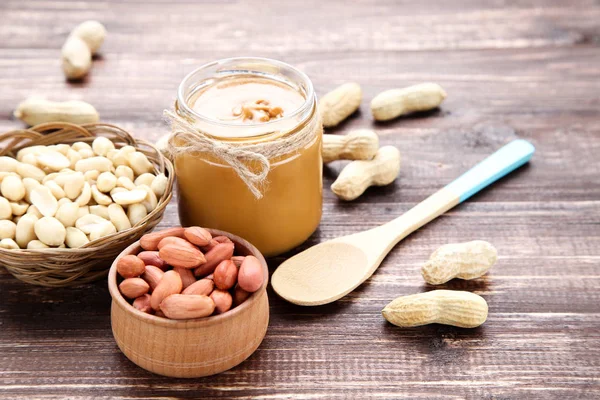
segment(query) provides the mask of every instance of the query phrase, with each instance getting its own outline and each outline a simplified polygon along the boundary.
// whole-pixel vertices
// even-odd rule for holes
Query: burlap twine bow
[[[166,109],[164,115],[167,121],[171,124],[172,132],[168,141],[167,152],[174,158],[179,155],[198,152],[208,152],[216,156],[231,166],[257,199],[261,199],[267,184],[267,177],[271,167],[270,160],[275,158],[301,150],[314,140],[315,136],[322,134],[322,127],[319,115],[314,117],[300,130],[290,135],[285,135],[275,140],[256,143],[247,143],[225,142],[214,138],[200,131],[185,119]]]

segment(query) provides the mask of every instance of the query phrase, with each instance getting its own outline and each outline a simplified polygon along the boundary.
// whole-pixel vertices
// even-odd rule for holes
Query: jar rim
[[[218,60],[204,64],[187,74],[181,82],[178,88],[177,95],[177,107],[194,118],[218,127],[232,127],[249,128],[274,126],[292,120],[313,107],[315,100],[315,95],[312,83],[305,73],[287,63],[273,59],[260,57],[233,57]],[[192,86],[195,76],[201,71],[216,67],[223,66],[230,64],[243,64],[245,63],[250,65],[254,63],[274,66],[281,70],[288,70],[298,75],[302,82],[297,82],[304,87],[306,92],[303,104],[291,113],[281,118],[270,121],[240,125],[225,121],[209,117],[195,111],[188,103],[186,96],[186,90]]]

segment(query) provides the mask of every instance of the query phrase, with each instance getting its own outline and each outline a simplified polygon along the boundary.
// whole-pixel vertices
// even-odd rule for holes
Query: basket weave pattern
[[[158,201],[157,207],[133,227],[95,240],[80,248],[23,249],[17,250],[0,249],[0,265],[5,267],[14,277],[31,284],[52,287],[66,287],[91,282],[106,276],[113,260],[122,251],[132,243],[140,239],[143,234],[153,229],[162,219],[165,209],[172,197],[172,190],[174,178],[173,165],[151,144],[143,140],[135,139],[127,132],[113,125],[99,123],[95,124],[75,125],[67,123],[47,123],[27,129],[16,130],[0,135],[0,156],[16,157],[16,153],[22,148],[37,145],[70,144],[80,141],[90,144],[98,136],[104,136],[111,140],[117,149],[127,145],[131,145],[146,155],[155,168],[155,173],[164,173],[168,178],[167,189]]]

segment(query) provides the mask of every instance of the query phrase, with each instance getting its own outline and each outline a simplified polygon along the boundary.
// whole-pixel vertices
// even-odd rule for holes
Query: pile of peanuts
[[[264,278],[260,261],[255,256],[235,256],[235,244],[226,236],[213,237],[207,230],[199,227],[182,228],[178,227],[144,235],[139,242],[143,250],[136,255],[127,255],[118,259],[116,267],[118,273],[123,279],[119,285],[119,290],[124,297],[132,301],[133,307],[143,312],[171,319],[182,320],[206,317],[215,314],[221,314],[242,303],[254,292],[262,286]]]
[[[383,317],[391,323],[400,327],[412,327],[435,323],[450,325],[465,328],[474,328],[480,326],[486,321],[488,314],[488,304],[484,298],[471,292],[454,290],[432,290],[422,293],[398,297],[387,305],[382,311]],[[484,275],[497,262],[497,249],[491,244],[481,239],[468,242],[447,244],[437,249],[423,266],[421,271],[424,279],[429,285],[438,285],[443,284],[455,278],[467,280],[475,279]]]
[[[0,157],[0,248],[10,249],[73,248],[81,247],[92,241],[111,234],[128,229],[142,220],[157,207],[159,199],[167,189],[168,179],[164,174],[155,175],[153,166],[146,156],[130,145],[116,149],[112,141],[104,137],[97,137],[92,144],[77,142],[71,145],[61,144],[46,146],[32,146],[21,149],[14,158],[6,156]]]
[[[350,131],[347,135],[323,134],[323,162],[327,163],[338,160],[353,160],[344,167],[331,187],[332,192],[343,200],[349,201],[357,199],[369,186],[384,186],[393,183],[400,173],[401,158],[399,150],[393,146],[379,147],[379,137],[374,131],[367,129]],[[415,112],[427,111],[439,107],[447,95],[440,85],[433,83],[423,83],[404,88],[387,90],[377,95],[371,102],[371,109],[374,119],[378,121],[386,121]],[[325,94],[318,102],[325,129],[335,127],[359,109],[362,99],[362,90],[359,84],[350,81]]]

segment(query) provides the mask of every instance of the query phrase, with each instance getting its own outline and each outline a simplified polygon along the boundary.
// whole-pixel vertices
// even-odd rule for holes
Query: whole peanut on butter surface
[[[381,186],[390,184],[396,179],[400,171],[400,152],[395,146],[384,146],[379,149],[373,159],[368,161],[362,160],[354,161],[345,166],[331,187],[332,191],[341,199],[349,201],[358,198],[369,186]]]
[[[371,160],[376,154],[379,147],[379,137],[374,131],[367,129],[360,129],[351,131],[346,135],[323,134],[323,162],[327,163],[338,160]]]
[[[468,280],[480,277],[486,273],[495,263],[497,259],[497,251],[494,246],[485,241],[478,240],[468,242],[453,244],[449,244],[442,246],[436,250],[422,268],[422,275],[426,282],[435,285],[443,284],[454,278],[458,278]]]

